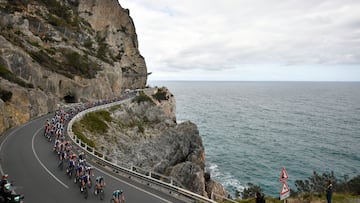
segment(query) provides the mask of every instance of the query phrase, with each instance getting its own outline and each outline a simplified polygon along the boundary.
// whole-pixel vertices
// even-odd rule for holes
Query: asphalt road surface
[[[10,130],[0,137],[1,144],[0,147],[0,172],[9,174],[9,180],[13,182],[15,192],[25,196],[24,203],[78,203],[85,202],[90,203],[99,202],[110,202],[112,192],[117,189],[122,189],[125,195],[126,203],[152,203],[175,202],[187,202],[176,199],[168,193],[159,191],[140,183],[135,182],[128,178],[99,167],[95,163],[93,182],[98,175],[102,175],[106,181],[105,194],[105,199],[101,201],[99,197],[93,194],[93,186],[89,191],[89,196],[86,200],[81,193],[78,186],[66,175],[65,168],[61,171],[57,166],[58,160],[56,154],[52,151],[53,143],[45,139],[43,135],[43,127],[47,118],[54,116],[48,115],[36,119],[16,128]]]

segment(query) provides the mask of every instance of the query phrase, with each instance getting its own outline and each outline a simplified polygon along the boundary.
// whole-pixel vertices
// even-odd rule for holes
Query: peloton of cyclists
[[[44,133],[47,138],[51,140],[51,136],[55,139],[53,150],[55,151],[58,158],[61,164],[67,163],[66,171],[70,176],[70,172],[74,172],[76,175],[75,182],[79,182],[80,189],[81,193],[87,186],[91,187],[91,181],[90,177],[94,175],[93,167],[90,166],[86,163],[85,154],[84,152],[79,153],[78,156],[72,151],[72,146],[70,141],[66,141],[65,136],[65,132],[64,127],[67,121],[79,112],[86,109],[88,107],[84,105],[72,108],[68,111],[62,110],[57,111],[52,119],[47,120],[44,126]],[[97,176],[95,180],[94,194],[98,195],[101,190],[106,186],[105,181],[103,176]],[[125,199],[123,191],[121,189],[113,191],[111,201],[115,203],[125,203]],[[6,184],[7,186],[7,176],[4,176],[1,182],[0,186],[0,190],[4,190]]]

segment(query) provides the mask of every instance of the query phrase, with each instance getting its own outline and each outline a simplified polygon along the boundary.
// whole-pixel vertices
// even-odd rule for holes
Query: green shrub
[[[140,92],[139,92],[138,96],[136,96],[133,100],[133,102],[137,102],[138,104],[142,102],[148,102],[152,104],[154,104],[153,100],[147,95],[142,91]]]
[[[65,53],[65,57],[67,62],[66,65],[69,72],[80,75],[86,78],[94,78],[97,72],[100,68],[98,64],[94,62],[91,61],[87,56],[83,56],[78,53],[74,51],[69,51]]]
[[[105,40],[105,37],[102,37],[101,33],[99,31],[96,36],[96,40],[98,44],[98,48],[96,56],[97,57],[102,60],[111,64],[114,62],[110,60],[107,55],[109,53],[108,46],[108,45]]]
[[[41,0],[41,2],[45,4],[50,13],[54,15],[55,15],[61,19],[61,21],[58,20],[54,22],[62,22],[58,25],[65,25],[68,23],[70,23],[71,24],[73,20],[72,11],[71,7],[68,7],[56,0]],[[53,15],[49,15],[51,16]]]
[[[23,35],[22,31],[18,30],[17,29],[14,33],[17,35]]]
[[[79,139],[83,142],[87,144],[87,145],[91,147],[96,148],[95,142],[92,140],[86,137],[82,132],[82,128],[79,122],[78,122],[74,123],[74,124],[72,128],[72,130],[77,137]]]
[[[51,55],[55,55],[56,53],[56,49],[52,47],[53,48],[45,49],[46,51],[47,52]]]
[[[111,107],[110,107],[109,111],[112,112],[117,111],[115,110],[120,110],[121,109],[121,105],[116,105]]]
[[[145,130],[144,125],[142,122],[138,122],[137,124],[138,130],[138,132],[143,133],[144,133]]]
[[[105,111],[96,111],[98,112],[93,112],[86,114],[82,120],[80,121],[83,126],[85,126],[86,129],[93,133],[97,133],[102,134],[106,133],[109,127],[108,126],[105,122],[105,121],[110,122],[112,119],[109,112]]]
[[[10,71],[4,66],[0,64],[0,77],[2,77],[3,78],[19,85],[26,88],[34,88],[33,84],[32,83],[28,83],[23,80],[15,75],[15,74]]]
[[[49,24],[53,25],[54,26],[66,26],[66,24],[67,24],[65,20],[54,15],[49,15],[48,19],[47,19]]]
[[[158,89],[156,93],[153,95],[152,96],[159,101],[159,102],[163,100],[165,101],[169,99],[168,95],[167,97],[167,91],[166,93],[165,88],[161,88],[159,89]]]
[[[43,50],[36,52],[30,52],[31,57],[42,66],[50,70],[58,73],[70,78],[73,78],[74,75],[78,75],[87,78],[94,78],[97,72],[97,71],[101,70],[100,66],[96,63],[91,61],[86,55],[84,56],[74,51],[64,49],[59,51],[64,54],[65,62],[59,62],[48,54],[54,54],[58,50],[52,49],[46,49],[47,53]]]
[[[307,179],[309,180],[297,180],[295,181],[295,185],[300,193],[321,193],[323,192],[325,187],[328,180],[332,180],[333,182],[334,187],[336,187],[336,179],[333,172],[329,173],[324,173],[321,175],[314,171],[312,176]]]
[[[104,42],[100,42],[98,46],[97,57],[105,61],[107,61],[107,52],[108,52],[107,48],[107,44]]]
[[[87,39],[86,39],[84,43],[84,47],[88,48],[86,49],[91,49],[93,44],[92,40],[89,38]]]
[[[347,176],[345,176],[343,180],[340,180],[335,177],[334,172],[320,174],[314,171],[312,176],[310,177],[306,180],[297,180],[295,181],[295,185],[297,188],[299,193],[321,194],[324,192],[324,188],[325,188],[328,180],[332,180],[332,182],[334,189],[337,193],[360,195],[360,175],[353,178],[349,180]]]
[[[246,188],[241,192],[241,195],[243,199],[253,198],[255,196],[256,192],[263,193],[263,191],[261,187],[257,185],[250,183],[248,183]]]

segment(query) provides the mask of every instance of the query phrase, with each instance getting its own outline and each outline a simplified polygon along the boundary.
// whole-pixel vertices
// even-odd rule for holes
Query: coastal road
[[[52,150],[53,143],[48,142],[43,136],[43,126],[47,118],[53,117],[53,115],[47,115],[31,121],[23,125],[10,130],[0,137],[1,144],[0,147],[0,172],[9,174],[9,180],[13,182],[14,188],[16,193],[25,195],[24,202],[35,203],[46,202],[57,203],[74,203],[85,202],[90,203],[102,201],[93,194],[93,188],[89,189],[89,195],[88,199],[84,199],[77,186],[73,182],[73,180],[68,178],[65,173],[65,166],[62,172],[57,166],[57,159],[55,154]],[[129,179],[101,168],[94,165],[95,169],[95,176],[91,179],[94,180],[97,175],[102,175],[106,182],[104,202],[109,202],[112,192],[117,189],[123,189],[127,203],[146,203],[183,202],[166,193],[151,188],[133,181]]]

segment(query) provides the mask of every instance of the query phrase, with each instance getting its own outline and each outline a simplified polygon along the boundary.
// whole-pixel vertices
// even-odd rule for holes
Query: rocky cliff
[[[62,103],[94,100],[117,96],[125,89],[145,88],[147,77],[147,71],[144,59],[139,53],[137,37],[134,25],[128,10],[121,7],[117,0],[16,0],[0,0],[0,133],[9,128],[25,122],[32,118],[54,111]]]
[[[52,112],[64,103],[80,102],[117,97],[125,89],[145,88],[147,80],[147,70],[144,59],[139,52],[136,31],[128,10],[121,7],[116,0],[0,0],[0,133],[11,127],[19,125],[41,115]],[[90,129],[83,129],[82,125],[75,126],[74,132],[86,135],[101,152],[114,159],[124,161],[143,168],[174,177],[190,190],[202,195],[209,195],[214,190],[219,194],[224,191],[222,186],[205,177],[205,161],[204,148],[196,125],[190,122],[176,124],[174,96],[165,88],[149,89],[130,104],[111,109],[100,115],[96,115],[95,119],[106,117],[105,121],[97,120]],[[91,115],[85,117],[91,120]]]
[[[167,88],[151,88],[140,94],[130,103],[126,103],[109,109],[105,111],[94,112],[86,116],[80,121],[74,124],[73,132],[77,133],[81,133],[95,144],[95,148],[107,157],[111,157],[112,161],[117,162],[130,164],[136,167],[140,167],[148,171],[152,171],[171,177],[180,182],[185,188],[201,195],[206,195],[210,196],[212,192],[226,196],[224,189],[221,185],[211,180],[209,174],[205,174],[205,152],[201,137],[196,125],[189,121],[181,123],[176,123],[175,108],[176,104],[174,96],[169,92]],[[95,124],[103,127],[93,128]]]

